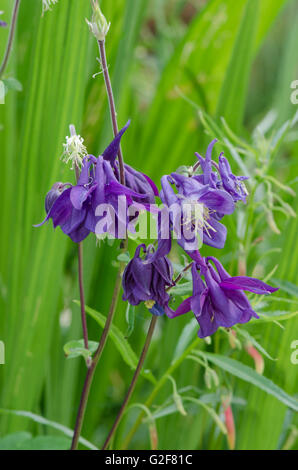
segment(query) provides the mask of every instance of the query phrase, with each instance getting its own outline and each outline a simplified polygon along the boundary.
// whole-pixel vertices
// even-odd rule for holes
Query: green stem
[[[1,78],[4,72],[7,65],[12,48],[15,30],[17,19],[19,9],[20,1],[21,0],[15,0],[14,9],[13,7],[13,12],[10,29],[8,40],[4,57],[0,69],[0,78]]]
[[[107,93],[108,97],[110,112],[114,135],[115,137],[118,133],[119,129],[118,131],[117,117],[112,87],[108,69],[106,57],[105,45],[105,41],[100,41],[99,39],[98,43],[100,55],[101,65],[105,83]],[[120,183],[124,185],[125,183],[125,175],[124,162],[121,148],[120,144],[118,154],[119,167],[120,179]]]
[[[95,371],[104,348],[107,340],[109,331],[116,309],[117,304],[119,297],[121,286],[122,270],[123,268],[121,264],[120,270],[119,268],[111,303],[109,311],[104,329],[97,349],[92,360],[90,367],[88,368],[82,392],[78,411],[75,426],[74,433],[71,446],[71,450],[75,450],[77,449],[80,436],[82,429],[85,414],[88,401],[89,394],[92,382],[94,377]]]
[[[168,379],[168,376],[173,374],[173,373],[180,365],[184,360],[192,351],[199,343],[199,338],[196,338],[180,357],[174,361],[165,373],[157,383],[154,388],[144,405],[145,407],[149,408],[153,402],[160,389],[161,389]],[[126,450],[130,442],[138,428],[140,426],[145,415],[145,411],[141,411],[135,423],[126,437],[120,450]]]
[[[151,322],[148,331],[146,339],[139,361],[135,372],[127,393],[121,407],[119,412],[109,433],[107,438],[101,450],[106,450],[119,424],[128,403],[134,390],[139,376],[147,354],[152,338],[156,323],[158,317],[152,316]]]

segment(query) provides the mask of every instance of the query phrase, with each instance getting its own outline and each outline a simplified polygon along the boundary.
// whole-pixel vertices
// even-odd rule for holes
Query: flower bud
[[[107,21],[100,8],[97,0],[93,0],[93,12],[91,21],[86,20],[90,30],[97,40],[102,41],[104,41],[110,27],[110,23],[107,23]]]
[[[253,359],[255,363],[255,371],[261,375],[263,374],[265,365],[264,360],[262,356],[251,343],[247,343],[246,347],[245,348],[247,352]]]
[[[54,184],[51,189],[46,195],[45,202],[45,207],[46,213],[48,213],[52,207],[57,198],[60,196],[63,191],[65,187],[64,183],[58,182]]]
[[[228,446],[230,450],[234,450],[235,448],[236,433],[234,420],[233,413],[231,406],[231,397],[227,396],[223,396],[222,399],[222,403],[224,411],[226,430],[227,428],[227,434]]]
[[[157,450],[158,448],[158,435],[156,426],[155,421],[152,421],[149,426],[150,440],[151,446],[151,450]]]

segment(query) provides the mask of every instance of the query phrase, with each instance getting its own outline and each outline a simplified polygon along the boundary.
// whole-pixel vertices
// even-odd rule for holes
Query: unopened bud
[[[90,30],[97,40],[102,41],[104,41],[110,27],[110,23],[108,23],[100,8],[97,0],[93,0],[92,4],[93,8],[93,12],[91,21],[86,20]]]
[[[158,448],[158,435],[156,425],[154,421],[152,422],[151,422],[149,426],[150,440],[151,446],[151,450],[157,450]]]
[[[273,232],[279,235],[281,233],[274,219],[273,214],[271,210],[267,210],[267,221],[269,226]]]
[[[178,393],[174,393],[173,396],[173,398],[177,408],[181,415],[186,416],[187,414],[187,413],[183,405],[183,403],[181,397]]]
[[[235,330],[230,329],[231,330],[228,330],[229,337],[229,341],[230,347],[233,349],[237,349],[235,348],[241,349],[241,344],[237,337],[237,334]]]
[[[65,186],[63,183],[59,182],[58,182],[54,184],[51,189],[46,195],[45,202],[45,207],[46,213],[48,213],[52,207],[57,198],[60,196],[65,188]]]
[[[227,428],[227,434],[228,446],[230,450],[234,450],[235,448],[236,435],[235,426],[232,408],[230,403],[231,401],[230,397],[223,397],[222,399],[222,403],[224,411],[226,430]]]
[[[263,374],[265,365],[264,360],[262,356],[251,343],[247,343],[247,344],[245,347],[245,348],[247,352],[253,359],[255,363],[255,371],[261,375]]]

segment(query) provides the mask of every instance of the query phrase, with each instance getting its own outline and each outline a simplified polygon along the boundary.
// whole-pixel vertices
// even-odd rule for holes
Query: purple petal
[[[190,298],[185,299],[179,306],[176,310],[174,314],[173,318],[184,314],[190,311],[191,311],[191,301],[192,297],[188,297]]]
[[[146,198],[146,195],[137,193],[134,191],[119,183],[115,181],[111,181],[107,186],[105,189],[106,193],[107,194],[122,195],[134,197],[139,198]]]
[[[239,290],[243,290],[252,292],[256,294],[267,295],[272,293],[278,290],[278,288],[274,288],[271,286],[257,279],[244,276],[239,276],[237,277],[231,277],[221,282],[220,285],[223,289]]]
[[[152,181],[150,177],[143,173],[142,174],[150,185],[153,191],[154,195],[158,197],[159,196],[159,192],[157,187],[153,181]]]
[[[131,121],[129,120],[126,125],[122,128],[113,140],[109,145],[104,151],[102,154],[103,158],[108,161],[113,165],[115,161],[120,145],[120,143],[122,136],[129,126]]]
[[[218,249],[222,249],[224,247],[226,239],[227,234],[227,230],[225,226],[216,220],[212,217],[208,218],[208,222],[214,230],[210,228],[208,228],[208,232],[204,228],[204,233],[203,240],[204,244],[205,244]]]
[[[219,212],[223,214],[232,214],[235,208],[235,205],[232,197],[226,191],[214,189],[208,189],[201,197],[200,195],[199,201],[203,203],[206,207],[212,210]]]

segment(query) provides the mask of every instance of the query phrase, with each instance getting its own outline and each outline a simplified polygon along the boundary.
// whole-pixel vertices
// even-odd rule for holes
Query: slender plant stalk
[[[120,292],[123,267],[123,263],[121,262],[115,285],[110,308],[108,314],[103,332],[97,349],[91,362],[88,369],[83,388],[75,426],[71,449],[72,450],[76,450],[81,432],[90,390],[96,368],[106,343],[115,312]],[[117,116],[111,82],[107,65],[105,46],[105,41],[98,41],[101,65],[103,73],[108,99],[111,118],[114,136],[118,134]],[[118,156],[120,179],[121,184],[125,184],[125,176],[123,155],[122,153],[121,146],[119,146]],[[81,305],[82,319],[83,317],[83,308],[85,310],[85,303],[83,302],[81,296]],[[120,245],[123,251],[127,246],[127,239]],[[81,282],[79,286],[83,286]]]
[[[78,271],[79,285],[80,297],[81,313],[81,317],[83,333],[84,342],[84,346],[87,350],[89,348],[88,341],[88,333],[86,317],[85,306],[85,298],[83,280],[83,245],[81,241],[78,245]]]
[[[166,288],[166,291],[168,291],[182,279],[185,273],[186,272],[192,267],[193,263],[194,262],[191,262],[182,270],[173,282],[173,285],[170,286]]]
[[[144,405],[147,409],[150,407],[159,391],[167,381],[169,375],[172,375],[173,373],[180,365],[184,360],[197,346],[200,341],[197,337],[178,359],[174,361],[156,384],[153,390]],[[138,417],[133,426],[127,435],[121,447],[121,450],[125,450],[128,446],[135,433],[141,424],[143,419],[145,415],[145,411],[141,411]]]
[[[110,431],[106,440],[101,450],[106,450],[117,428],[125,410],[128,403],[134,390],[139,376],[147,354],[152,338],[158,316],[152,316],[145,343],[136,369],[132,380],[126,395],[119,412]]]
[[[6,68],[12,48],[15,30],[17,19],[19,9],[20,1],[21,0],[15,0],[12,17],[9,35],[7,44],[4,56],[3,61],[0,68],[0,78],[1,78]]]
[[[97,349],[95,353],[90,366],[88,369],[85,380],[82,392],[75,426],[74,433],[72,441],[71,450],[76,450],[77,448],[83,424],[86,409],[90,390],[96,368],[107,340],[109,331],[116,309],[117,304],[119,297],[121,287],[121,283],[122,273],[123,266],[121,266],[118,272],[111,303],[105,326]]]
[[[105,83],[107,93],[108,97],[110,112],[114,135],[115,137],[118,133],[117,115],[116,111],[115,104],[112,87],[107,64],[105,46],[105,41],[100,41],[99,39],[98,44],[99,48],[101,65]],[[120,181],[121,184],[125,184],[125,177],[124,162],[121,148],[121,144],[119,147],[118,156],[119,165]]]
[[[85,307],[85,299],[83,279],[83,244],[81,241],[78,245],[78,275],[79,285],[80,299],[81,313],[82,331],[83,329],[84,347],[89,350],[88,337],[88,333],[86,316]],[[80,171],[78,165],[75,165],[76,182],[78,182],[80,174]],[[75,127],[72,123],[69,127],[71,136],[76,135],[76,131]],[[86,362],[88,367],[92,364],[88,357]]]

